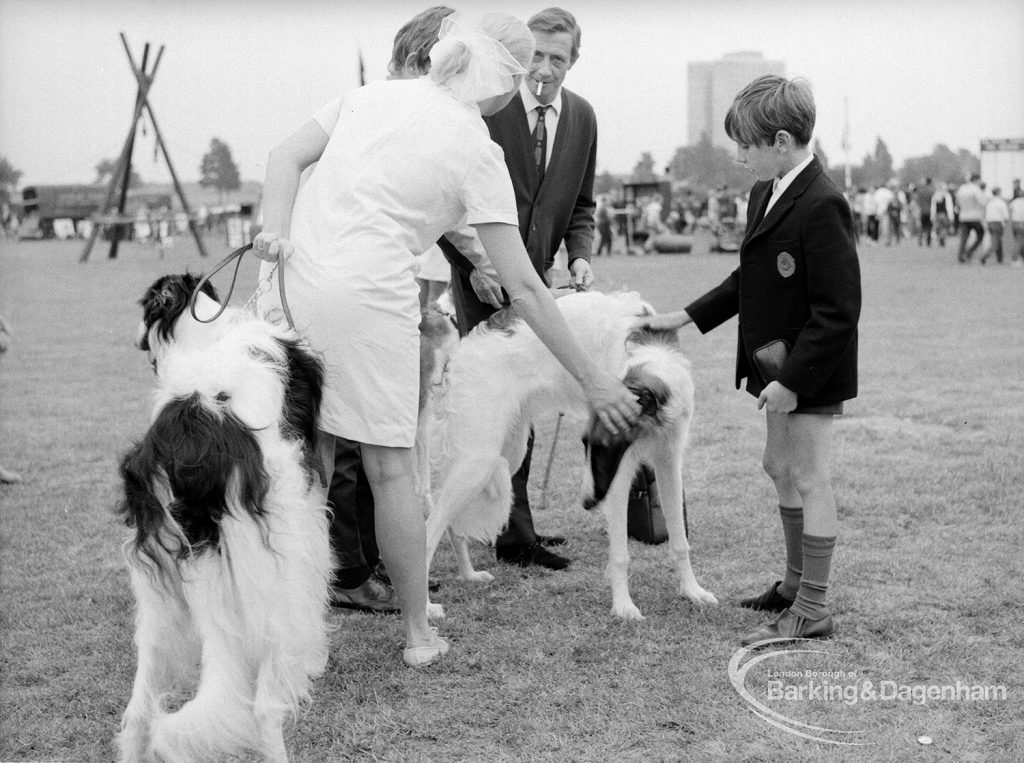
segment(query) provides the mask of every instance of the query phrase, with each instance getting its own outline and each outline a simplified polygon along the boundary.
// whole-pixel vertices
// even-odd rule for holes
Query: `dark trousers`
[[[980,261],[983,263],[987,261],[990,255],[995,257],[997,263],[1003,263],[1004,256],[1003,249],[1004,226],[1002,222],[997,221],[987,222],[988,231],[991,237],[991,248],[985,252]]]
[[[930,214],[922,213],[920,219],[920,228],[918,236],[918,245],[921,245],[923,241],[930,248],[932,237],[932,220]]]
[[[983,224],[979,221],[960,221],[958,225],[960,234],[960,243],[958,255],[959,262],[965,262],[970,260],[974,253],[981,244],[984,237],[984,229]],[[967,244],[968,240],[972,231],[973,231],[976,237],[974,241],[968,249]]]
[[[360,446],[358,442],[335,436],[334,466],[328,493],[328,500],[334,508],[329,533],[337,564],[339,579],[344,578],[349,584],[340,583],[343,587],[350,588],[358,585],[369,576],[370,572],[380,559],[375,532],[373,498],[369,483],[362,466]]]

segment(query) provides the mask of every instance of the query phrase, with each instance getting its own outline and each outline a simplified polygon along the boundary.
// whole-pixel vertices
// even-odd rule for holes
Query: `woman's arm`
[[[263,230],[254,241],[254,252],[261,258],[273,261],[280,255],[286,258],[291,254],[290,243],[283,247],[279,240],[288,240],[290,233],[292,211],[303,171],[321,157],[328,142],[329,137],[317,121],[311,119],[297,131],[271,151],[268,159],[263,194]]]
[[[535,271],[523,246],[518,229],[512,225],[500,223],[487,223],[476,226],[477,232],[504,288],[509,294],[515,309],[565,368],[580,384],[601,425],[613,435],[626,432],[636,420],[638,409],[635,398],[621,382],[609,373],[599,368],[583,351],[572,335],[555,301]]]

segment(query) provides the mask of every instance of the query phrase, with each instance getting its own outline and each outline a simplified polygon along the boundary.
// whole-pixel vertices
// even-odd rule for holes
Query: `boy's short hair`
[[[581,30],[574,16],[569,12],[557,7],[551,7],[537,13],[528,20],[527,25],[532,32],[553,33],[567,33],[572,34],[571,63],[575,63],[579,54],[581,39]]]
[[[791,80],[775,75],[765,75],[754,80],[741,90],[734,100],[727,113],[724,121],[725,131],[730,138],[741,144],[762,146],[772,144],[778,131],[783,130],[791,134],[798,146],[807,146],[811,140],[817,112],[808,81],[799,78]]]
[[[426,72],[430,67],[429,51],[438,40],[438,35],[443,19],[454,12],[452,8],[440,5],[430,7],[415,16],[400,28],[394,39],[391,61],[391,65],[396,71],[402,68],[410,54],[415,54],[415,66],[421,72]]]

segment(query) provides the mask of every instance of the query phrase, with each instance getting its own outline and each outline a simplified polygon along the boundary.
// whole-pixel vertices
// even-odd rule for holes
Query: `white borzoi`
[[[328,519],[315,458],[316,417],[323,384],[323,365],[293,331],[232,309],[212,324],[200,324],[184,313],[197,279],[193,276],[165,276],[143,296],[144,319],[136,343],[153,358],[158,383],[152,424],[142,440],[124,456],[121,466],[125,495],[120,511],[135,536],[126,546],[131,582],[137,604],[135,641],[139,660],[118,743],[122,760],[190,761],[219,759],[237,752],[254,751],[273,761],[287,761],[282,725],[309,697],[311,679],[323,673],[329,655],[327,618],[332,560],[328,537]],[[217,301],[211,286],[199,298],[197,314],[209,316]],[[170,693],[195,686],[193,696],[177,709],[167,706]]]
[[[523,321],[505,309],[465,337],[447,367],[440,409],[442,482],[427,524],[428,565],[446,528],[461,536],[492,543],[509,517],[511,502],[511,477],[523,460],[531,423],[564,410],[584,421],[588,410],[581,389]],[[625,619],[643,618],[628,592],[627,494],[638,465],[643,461],[654,468],[670,540],[668,546],[679,577],[679,594],[698,604],[716,604],[718,599],[699,585],[692,570],[684,525],[682,475],[684,452],[693,410],[693,389],[688,362],[679,351],[675,334],[661,335],[630,330],[637,317],[652,312],[636,293],[604,294],[589,292],[565,296],[556,301],[575,339],[598,365],[624,380],[639,397],[644,412],[626,441],[616,446],[589,445],[590,468],[584,482],[585,505],[601,505],[607,521],[609,544],[607,574],[612,587],[612,614]],[[473,571],[474,579],[490,580],[490,574]],[[470,563],[463,547],[459,567]],[[431,616],[441,616],[443,610],[431,604]]]

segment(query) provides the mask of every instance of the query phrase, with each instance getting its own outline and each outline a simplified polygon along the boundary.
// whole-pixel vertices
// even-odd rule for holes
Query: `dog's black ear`
[[[603,501],[617,473],[624,454],[633,440],[627,436],[609,440],[595,432],[596,423],[584,438],[592,480],[593,494],[584,498],[584,509],[593,509]]]
[[[188,551],[177,544],[169,546],[175,534],[164,531],[169,515],[154,491],[155,481],[164,479],[151,440],[147,437],[124,455],[119,466],[119,472],[123,483],[124,495],[116,510],[128,527],[136,530],[132,545],[133,554],[156,572],[161,579],[167,580],[174,572],[166,567],[166,560],[180,558]]]
[[[308,346],[298,340],[288,339],[277,340],[285,349],[287,360],[287,380],[285,393],[283,417],[288,436],[300,438],[304,445],[304,458],[307,472],[318,475],[322,484],[326,484],[326,476],[316,452],[319,408],[322,400],[324,381],[324,366],[322,360],[311,352]]]

